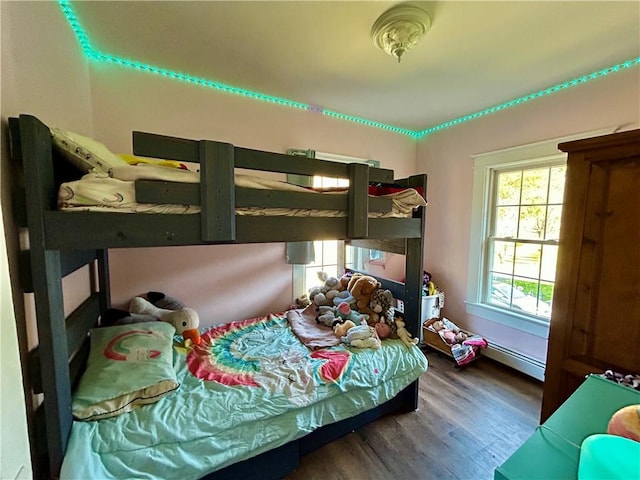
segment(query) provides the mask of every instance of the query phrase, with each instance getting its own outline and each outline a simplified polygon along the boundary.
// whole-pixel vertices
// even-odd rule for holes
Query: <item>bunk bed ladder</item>
[[[20,145],[25,173],[25,177],[32,180],[25,183],[27,217],[29,229],[30,260],[39,342],[38,348],[41,353],[41,358],[51,359],[51,362],[40,362],[46,424],[46,432],[50,472],[59,472],[72,423],[71,404],[71,387],[68,366],[67,344],[58,340],[66,337],[61,278],[62,274],[59,251],[46,250],[45,239],[45,210],[55,203],[56,192],[51,158],[52,154],[51,137],[47,127],[34,117],[21,115],[19,120],[20,124]]]
[[[35,450],[36,456],[34,470],[39,477],[56,476],[60,470],[72,424],[72,388],[84,369],[89,351],[88,330],[98,324],[98,317],[110,304],[108,254],[106,250],[72,250],[64,251],[48,249],[46,243],[47,213],[55,208],[56,194],[52,157],[52,146],[50,130],[36,118],[28,115],[23,115],[9,119],[12,138],[12,157],[21,161],[28,182],[19,190],[25,196],[26,224],[29,234],[29,249],[21,252],[19,261],[21,282],[24,293],[33,293],[38,335],[38,345],[28,353],[30,383],[34,394],[44,393],[43,403],[35,410],[34,427],[38,441]],[[62,278],[89,264],[92,294],[65,319]]]

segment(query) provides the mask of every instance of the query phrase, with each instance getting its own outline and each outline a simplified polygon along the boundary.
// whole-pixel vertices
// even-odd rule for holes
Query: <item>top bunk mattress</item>
[[[88,173],[78,180],[62,183],[58,191],[58,209],[65,211],[84,211],[99,212],[187,214],[200,213],[200,205],[141,203],[137,201],[135,182],[141,180],[161,181],[179,183],[199,183],[199,173],[187,170],[142,164],[111,168],[108,174],[96,172]],[[391,200],[391,210],[384,212],[369,212],[369,218],[410,218],[414,209],[426,205],[426,201],[415,188],[394,188],[369,186],[369,197],[387,198]],[[234,185],[241,188],[306,193],[314,193],[320,195],[347,195],[348,189],[311,189],[284,182],[261,177],[243,174],[234,174]],[[257,207],[237,207],[235,211],[236,215],[269,216],[328,217],[339,217],[346,216],[346,211],[328,209]]]
[[[211,140],[193,140],[133,131],[133,155],[115,154],[95,140],[48,127],[32,115],[9,118],[12,158],[19,162],[23,172],[22,184],[16,189],[25,195],[19,204],[22,226],[43,228],[41,234],[48,249],[80,249],[235,243],[293,242],[328,239],[347,240],[358,239],[373,240],[420,239],[424,233],[424,213],[427,179],[423,173],[396,180],[393,170],[373,167],[360,163],[342,163],[245,148]],[[340,191],[318,191],[281,181],[284,175],[348,179],[348,188]],[[134,163],[122,156],[134,157]],[[251,176],[244,172],[262,172]],[[151,163],[141,165],[140,159]]]

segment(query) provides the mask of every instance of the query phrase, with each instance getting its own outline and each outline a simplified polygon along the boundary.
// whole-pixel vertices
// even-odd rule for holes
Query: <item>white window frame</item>
[[[483,293],[486,287],[487,277],[487,247],[486,242],[491,228],[493,196],[492,179],[495,171],[507,168],[524,169],[566,162],[566,154],[557,149],[558,143],[612,133],[618,128],[610,127],[604,129],[576,134],[512,148],[479,154],[472,156],[474,162],[471,225],[466,303],[466,312],[471,315],[501,324],[543,338],[548,338],[549,328],[549,321],[536,316],[520,313],[483,303]]]

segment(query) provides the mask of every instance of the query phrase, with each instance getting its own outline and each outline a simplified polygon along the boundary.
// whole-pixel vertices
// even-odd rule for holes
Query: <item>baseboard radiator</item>
[[[512,350],[503,346],[489,342],[489,346],[484,350],[483,354],[488,357],[494,360],[541,381],[544,381],[545,362],[536,359],[524,354]]]

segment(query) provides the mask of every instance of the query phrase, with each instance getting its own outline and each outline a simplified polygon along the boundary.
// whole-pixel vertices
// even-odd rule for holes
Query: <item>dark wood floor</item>
[[[533,432],[539,421],[542,392],[542,383],[487,358],[482,358],[463,368],[455,368],[452,359],[428,350],[429,369],[420,380],[419,410],[413,413],[392,415],[381,419],[304,457],[298,469],[284,479],[289,480],[402,480],[406,479],[463,480],[479,480],[492,479],[494,469],[508,458]]]

